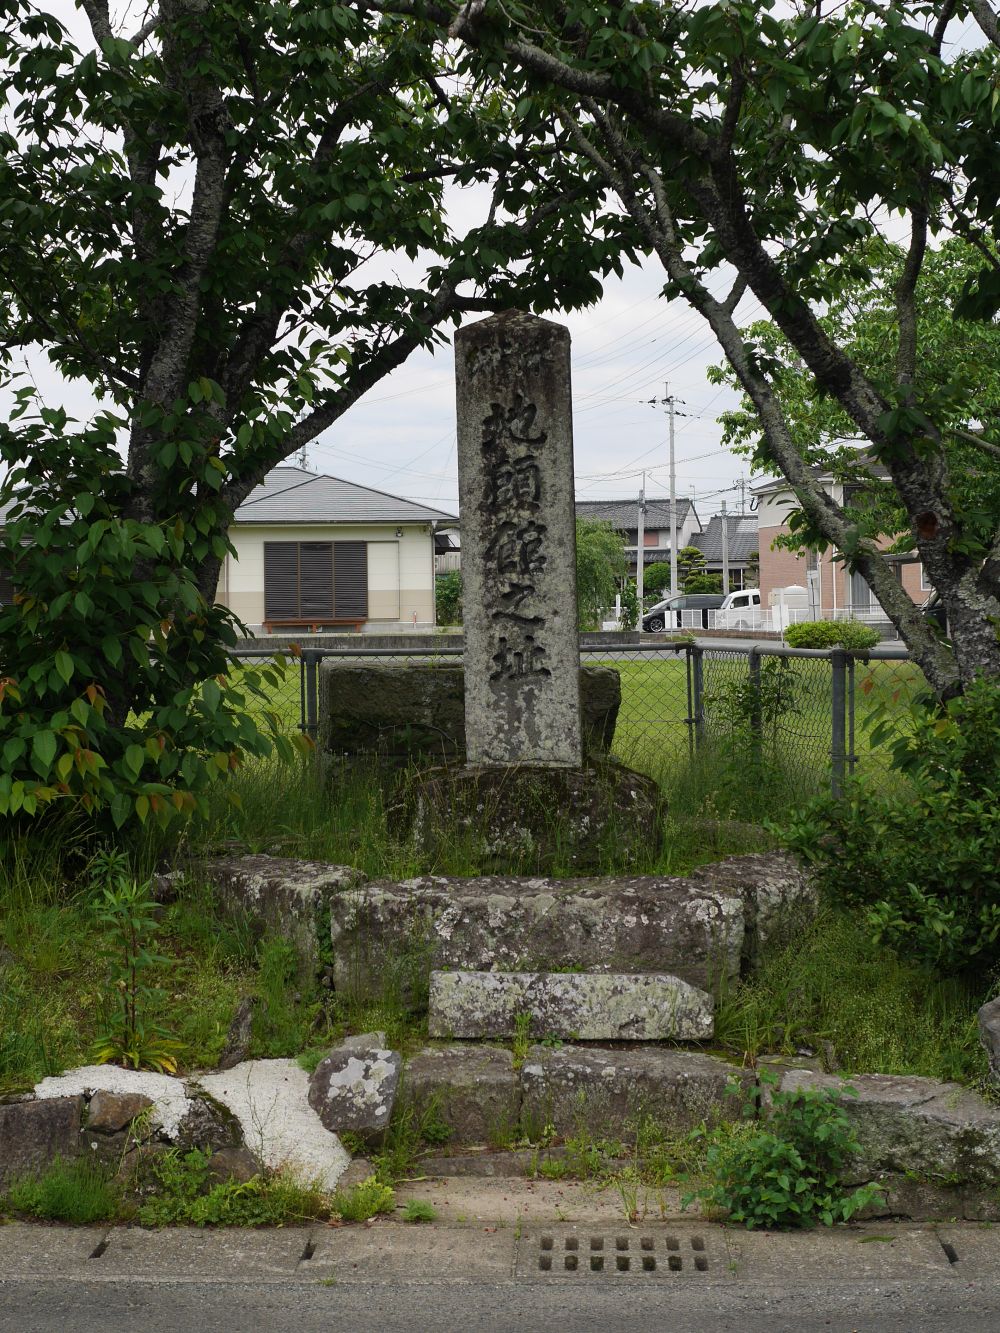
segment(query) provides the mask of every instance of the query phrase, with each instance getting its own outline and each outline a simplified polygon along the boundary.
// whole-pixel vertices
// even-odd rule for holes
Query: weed
[[[512,1043],[513,1065],[515,1071],[520,1069],[527,1058],[531,1043],[531,1026],[532,1018],[531,1013],[517,1013],[514,1017],[514,1031]]]
[[[373,1158],[377,1177],[382,1183],[390,1186],[411,1174],[415,1160],[425,1145],[440,1146],[452,1136],[453,1131],[442,1116],[440,1094],[434,1094],[418,1111],[410,1101],[405,1101],[392,1118],[380,1150]]]
[[[976,1031],[976,1011],[988,996],[959,981],[940,981],[874,942],[860,913],[825,911],[791,943],[766,954],[756,974],[722,997],[716,1016],[716,1038],[723,1044],[754,1059],[764,1052],[793,1052],[803,1047],[826,1049],[844,1071],[923,1075],[948,1081],[976,1082],[986,1077],[986,1059]]]
[[[793,1228],[846,1221],[882,1195],[875,1186],[863,1186],[848,1193],[841,1184],[841,1176],[859,1147],[838,1095],[827,1090],[799,1089],[789,1092],[773,1090],[768,1115],[740,1134],[721,1126],[707,1135],[706,1181],[683,1199],[684,1206],[697,1197],[710,1208],[724,1210],[733,1221],[752,1227]],[[750,1117],[758,1115],[758,1090],[755,1086],[748,1095],[743,1114]],[[765,1071],[762,1082],[773,1087],[778,1081]]]
[[[427,1201],[411,1199],[406,1204],[403,1210],[403,1221],[411,1223],[428,1223],[436,1220],[436,1211],[432,1204]]]
[[[113,1168],[85,1157],[68,1161],[56,1158],[39,1176],[23,1176],[10,1184],[5,1195],[0,1195],[0,1210],[6,1209],[42,1220],[82,1225],[117,1219],[121,1213],[123,1186],[115,1177]]]
[[[257,960],[258,967],[257,992],[260,1002],[254,1010],[252,1054],[258,1057],[276,1057],[292,1055],[315,1044],[316,1028],[324,1022],[323,1010],[314,988],[300,979],[298,957],[293,945],[287,940],[277,935],[266,935],[260,943]]]
[[[149,1018],[150,1010],[164,999],[164,991],[150,984],[148,977],[152,969],[170,961],[152,951],[152,944],[158,929],[149,883],[140,883],[117,874],[110,883],[102,883],[94,919],[105,933],[104,953],[109,966],[105,986],[115,996],[106,1030],[98,1037],[93,1057],[97,1063],[115,1062],[131,1069],[151,1069],[164,1073],[174,1073],[177,1068],[176,1052],[180,1044]],[[101,870],[116,866],[121,857],[104,856]]]
[[[285,1172],[259,1174],[246,1181],[213,1182],[211,1176],[211,1154],[198,1150],[169,1150],[152,1166],[156,1193],[139,1208],[139,1221],[145,1226],[179,1225],[256,1227],[281,1225],[329,1216],[330,1198],[316,1183],[306,1183]]]
[[[393,1209],[395,1197],[394,1190],[380,1181],[377,1176],[373,1175],[360,1182],[348,1191],[337,1191],[332,1197],[332,1209],[346,1222],[364,1222],[380,1214],[390,1213]]]

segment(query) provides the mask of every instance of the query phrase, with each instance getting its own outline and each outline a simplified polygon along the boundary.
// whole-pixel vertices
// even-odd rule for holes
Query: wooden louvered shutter
[[[363,541],[344,541],[334,543],[334,566],[335,614],[337,619],[354,620],[366,619],[368,614],[368,590],[367,543]]]
[[[299,547],[299,561],[300,619],[330,619],[334,613],[333,578],[333,544],[329,542],[302,542]]]
[[[299,545],[294,542],[264,542],[264,571],[265,615],[267,620],[299,619]]]
[[[10,573],[7,568],[0,566],[0,605],[5,605],[10,604],[13,600],[14,588]]]

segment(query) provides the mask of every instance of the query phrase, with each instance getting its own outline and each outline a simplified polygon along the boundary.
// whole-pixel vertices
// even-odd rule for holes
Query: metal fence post
[[[318,731],[318,664],[322,655],[315,649],[305,649],[302,654],[303,660],[304,722],[306,734],[315,741]]]
[[[830,655],[832,676],[831,687],[831,750],[832,772],[832,794],[836,797],[842,796],[844,783],[846,758],[846,732],[847,654],[843,649],[834,649]]]
[[[750,725],[752,753],[756,762],[760,762],[762,755],[763,729],[762,717],[761,654],[757,647],[752,647],[748,656],[748,665],[750,696]]]
[[[705,725],[704,704],[704,651],[700,645],[691,645],[687,648],[691,694],[689,701],[689,709],[692,721],[692,730],[695,749],[700,748],[704,740]]]

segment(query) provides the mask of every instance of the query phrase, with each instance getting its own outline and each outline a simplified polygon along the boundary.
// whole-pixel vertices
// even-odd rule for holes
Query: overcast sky
[[[600,304],[586,311],[559,317],[571,331],[576,485],[579,499],[637,496],[644,468],[648,497],[668,495],[668,424],[665,406],[648,400],[664,398],[667,381],[676,400],[675,437],[678,495],[704,497],[705,516],[718,511],[722,498],[734,509],[740,500],[735,481],[749,476],[745,463],[720,446],[719,410],[737,401],[734,392],[708,384],[705,367],[721,360],[713,335],[700,317],[681,302],[668,303],[659,296],[662,278],[653,267],[628,271],[623,281],[612,279]],[[419,353],[375,389],[308,450],[309,467],[452,510],[457,498],[453,357],[450,345],[434,354]]]

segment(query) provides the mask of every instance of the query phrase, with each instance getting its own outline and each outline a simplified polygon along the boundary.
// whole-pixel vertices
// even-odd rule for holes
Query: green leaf
[[[125,768],[132,780],[136,780],[141,772],[145,759],[144,751],[139,745],[133,744],[127,747],[122,761]]]
[[[64,682],[68,684],[74,673],[74,663],[72,657],[66,652],[60,650],[55,653],[55,664],[56,670]]]
[[[33,766],[40,776],[46,776],[50,769],[57,750],[57,738],[51,731],[41,731],[36,733],[32,739]]]

